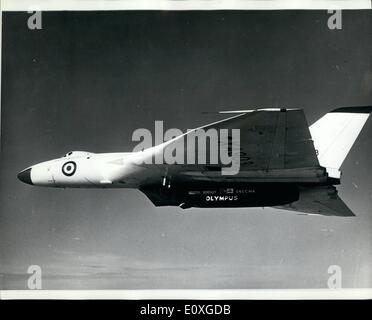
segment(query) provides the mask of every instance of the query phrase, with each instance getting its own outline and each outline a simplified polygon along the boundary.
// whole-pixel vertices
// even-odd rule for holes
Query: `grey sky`
[[[17,172],[32,164],[60,156],[71,150],[83,150],[95,152],[131,151],[135,144],[131,140],[132,131],[139,128],[153,129],[155,120],[163,120],[167,128],[176,127],[184,130],[223,118],[200,112],[253,107],[299,107],[304,109],[310,123],[336,107],[372,104],[372,12],[344,12],[342,32],[327,29],[327,12],[167,12],[43,13],[43,30],[27,30],[27,13],[3,13],[2,126],[0,181],[0,289],[26,288],[25,272],[30,264],[41,265],[45,278],[43,284],[45,289],[179,288],[322,288],[327,286],[327,267],[333,264],[342,266],[344,287],[371,287],[372,211],[371,155],[372,121],[368,122],[344,164],[340,195],[358,217],[352,218],[302,216],[274,209],[203,209],[155,208],[145,196],[136,190],[65,190],[31,187],[16,180]]]

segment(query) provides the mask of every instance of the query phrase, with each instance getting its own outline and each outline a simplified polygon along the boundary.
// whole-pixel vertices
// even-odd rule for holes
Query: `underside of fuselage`
[[[300,187],[298,184],[278,183],[211,183],[178,184],[168,185],[158,184],[141,187],[140,189],[151,201],[156,206],[179,206],[184,209],[194,207],[206,208],[225,207],[250,207],[275,206],[288,204],[298,200],[300,192]]]
[[[173,185],[169,186],[157,185],[142,187],[140,189],[152,202],[156,206],[179,206],[184,209],[192,207],[208,208],[223,207],[253,207],[283,205],[296,201],[299,197],[299,186],[294,184],[252,183],[195,183],[188,185]]]
[[[278,183],[197,183],[199,184],[181,185],[164,185],[160,184],[141,187],[140,189],[151,201],[156,207],[169,206],[177,206],[183,209],[196,208],[213,208],[266,207],[274,207],[280,209],[300,212],[303,214],[310,214],[332,216],[342,216],[346,217],[355,216],[339,197],[336,187],[330,184],[312,184]]]

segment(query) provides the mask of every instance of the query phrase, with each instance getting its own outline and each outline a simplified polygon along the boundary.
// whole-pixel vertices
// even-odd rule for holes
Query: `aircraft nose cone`
[[[19,180],[23,182],[31,185],[33,184],[31,178],[31,168],[24,170],[20,172],[17,176]]]

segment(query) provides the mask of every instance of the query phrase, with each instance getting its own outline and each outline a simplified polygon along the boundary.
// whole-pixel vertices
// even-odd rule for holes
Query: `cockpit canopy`
[[[65,155],[62,157],[68,157],[83,156],[88,156],[92,154],[91,152],[79,151],[71,151],[69,152]]]

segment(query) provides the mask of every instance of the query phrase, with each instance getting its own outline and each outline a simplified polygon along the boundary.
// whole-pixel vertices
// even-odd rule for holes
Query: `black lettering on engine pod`
[[[64,175],[69,177],[73,175],[76,171],[76,167],[77,167],[75,162],[73,161],[68,161],[70,162],[66,162],[62,167],[62,172]]]

